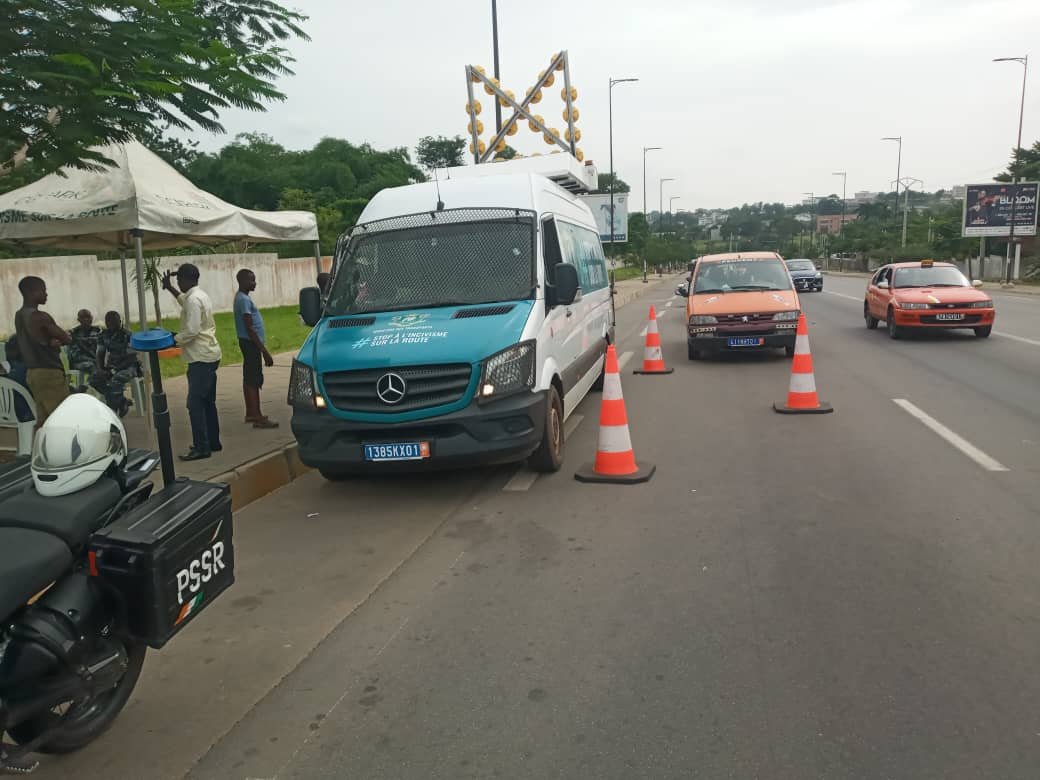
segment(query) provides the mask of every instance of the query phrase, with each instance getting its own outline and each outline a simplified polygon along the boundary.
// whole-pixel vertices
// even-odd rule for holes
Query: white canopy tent
[[[163,249],[193,245],[215,245],[240,240],[262,243],[294,241],[313,241],[317,271],[322,271],[316,219],[311,212],[293,211],[263,212],[238,208],[200,189],[161,158],[136,141],[128,144],[99,147],[98,151],[116,164],[99,171],[67,169],[0,196],[0,242],[30,247],[119,251],[122,266],[124,313],[129,322],[129,290],[125,253],[131,246],[135,247],[137,279],[144,280],[143,249]],[[137,283],[141,330],[147,327],[144,284]]]

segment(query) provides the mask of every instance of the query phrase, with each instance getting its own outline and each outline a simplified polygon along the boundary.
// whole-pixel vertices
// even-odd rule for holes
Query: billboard
[[[603,243],[611,243],[610,226],[610,210],[611,198],[610,193],[580,196],[592,211],[598,227],[600,238]],[[629,193],[615,193],[613,197],[614,203],[614,229],[613,242],[627,242],[628,203]]]
[[[1009,237],[1013,210],[1015,235],[1028,236],[1037,234],[1038,193],[1039,183],[1022,183],[1016,184],[991,183],[978,185],[968,185],[965,189],[962,235],[967,237],[978,236]]]

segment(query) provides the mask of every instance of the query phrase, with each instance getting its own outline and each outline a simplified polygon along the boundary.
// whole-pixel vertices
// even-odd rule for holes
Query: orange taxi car
[[[982,282],[971,283],[953,264],[926,260],[919,262],[894,263],[880,268],[869,281],[864,303],[864,316],[867,328],[875,329],[881,321],[885,321],[889,337],[897,340],[910,329],[972,329],[978,338],[987,338],[991,333],[995,316],[994,303],[988,295],[977,289]]]
[[[723,351],[743,351],[767,348],[783,348],[789,357],[794,354],[797,326],[800,313],[800,301],[784,260],[774,252],[745,252],[710,255],[699,258],[693,271],[690,283],[682,285],[675,292],[686,299],[688,357],[693,361],[703,354],[717,354]]]

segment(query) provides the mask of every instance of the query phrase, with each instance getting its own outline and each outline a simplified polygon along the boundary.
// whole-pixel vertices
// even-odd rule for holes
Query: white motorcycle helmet
[[[126,461],[128,447],[125,430],[118,416],[105,404],[88,393],[72,394],[50,415],[35,436],[31,466],[31,470],[36,490],[41,496],[54,497],[71,494],[95,484],[112,465],[120,466]]]

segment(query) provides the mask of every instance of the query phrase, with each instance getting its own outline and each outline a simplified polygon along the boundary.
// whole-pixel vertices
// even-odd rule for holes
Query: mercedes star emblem
[[[407,386],[406,382],[399,374],[393,373],[386,373],[377,380],[376,387],[377,394],[381,401],[389,405],[397,404],[405,397]]]

